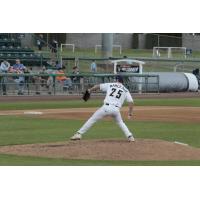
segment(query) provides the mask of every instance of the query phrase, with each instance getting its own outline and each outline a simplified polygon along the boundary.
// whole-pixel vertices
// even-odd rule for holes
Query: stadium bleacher
[[[23,64],[27,66],[41,66],[41,64],[44,65],[46,64],[46,60],[43,58],[41,54],[35,53],[33,49],[26,47],[22,47],[21,43],[21,39],[19,35],[18,37],[18,34],[11,34],[1,33],[0,36],[0,60],[6,60],[12,64],[15,63],[15,59],[19,59],[22,60]]]

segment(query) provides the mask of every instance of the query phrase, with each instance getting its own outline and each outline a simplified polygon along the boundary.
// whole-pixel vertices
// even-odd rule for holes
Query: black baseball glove
[[[85,101],[88,101],[90,98],[90,94],[88,90],[87,89],[83,95],[82,99]]]

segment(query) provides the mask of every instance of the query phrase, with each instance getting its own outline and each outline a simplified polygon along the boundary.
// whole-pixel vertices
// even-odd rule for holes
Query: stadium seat
[[[15,59],[16,58],[19,58],[20,57],[19,54],[15,53],[17,54],[14,54]]]
[[[0,32],[0,58],[1,60],[5,59],[12,64],[16,61],[13,61],[18,58],[21,59],[22,59],[23,64],[27,65],[28,66],[40,66],[41,64],[41,55],[36,55],[32,49],[27,46],[23,47],[21,47],[21,38],[16,39],[13,35],[11,36],[8,34],[1,34]],[[44,63],[44,58],[43,61]]]

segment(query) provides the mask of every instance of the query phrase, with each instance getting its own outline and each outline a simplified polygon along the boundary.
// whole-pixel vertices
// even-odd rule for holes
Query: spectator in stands
[[[62,68],[61,63],[60,64],[57,60],[56,63],[55,68],[58,70]]]
[[[40,78],[40,82],[42,87],[44,87],[45,86],[48,79],[46,68],[44,65],[41,70],[39,72],[40,76],[41,74]]]
[[[96,73],[97,71],[97,66],[95,60],[93,60],[90,67],[91,72]]]
[[[40,88],[41,80],[40,82],[41,78],[38,74],[38,76],[36,75],[35,74],[32,78],[32,82],[35,87],[35,94],[38,95],[40,94]]]
[[[39,52],[40,51],[42,50],[41,42],[40,39],[37,39],[37,44]]]
[[[25,85],[27,88],[29,92],[30,84],[34,83],[33,82],[33,77],[31,76],[25,76]],[[31,74],[32,72],[32,68],[28,69],[29,68],[25,68],[24,73],[25,74]]]
[[[80,77],[74,76],[72,76],[71,79],[73,83],[79,83],[80,81]],[[73,69],[72,74],[74,75],[78,75],[79,74],[79,70],[77,66],[74,66]]]
[[[51,96],[53,89],[53,87],[55,87],[54,83],[53,78],[52,76],[48,76],[48,77],[47,81],[46,86],[48,90],[48,94],[50,94]],[[49,71],[48,73],[50,73]]]
[[[0,69],[1,73],[7,73],[10,67],[10,63],[8,61],[4,60],[5,61],[1,62]]]
[[[8,61],[4,60],[5,61],[1,62],[0,69],[0,73],[7,73],[8,72],[10,67],[10,63]],[[8,94],[6,93],[6,89],[7,77],[5,76],[0,76],[0,84],[2,88],[0,89],[3,91],[3,95],[4,95]]]
[[[18,75],[18,77],[17,75],[15,79],[14,77],[14,81],[17,83],[18,89],[18,95],[22,95],[24,94],[25,78],[25,77],[20,75],[20,76]],[[24,74],[24,72],[26,68],[20,61],[19,59],[16,59],[16,63],[12,66],[12,72],[17,74]]]
[[[57,53],[58,45],[58,43],[54,38],[51,44],[51,52],[53,53]]]
[[[25,67],[26,68],[20,61],[20,59],[16,59],[16,63],[13,65],[13,69],[15,72],[20,71],[24,71]]]
[[[43,36],[44,35],[40,34],[38,40],[37,38],[37,42],[38,50],[41,51],[43,46]]]
[[[45,66],[43,66],[41,71],[38,73],[42,75],[39,78],[39,79],[36,80],[38,84],[36,84],[39,88],[39,84],[40,82],[42,87],[46,86],[45,87],[47,88],[48,94],[51,94],[53,89],[53,77],[51,76],[47,76],[52,73],[49,69],[48,71]],[[36,93],[37,92],[36,94],[41,94],[38,92],[37,93],[38,89],[36,89]]]
[[[78,90],[80,88],[80,84],[81,80],[83,77],[76,76],[77,75],[79,75],[79,70],[77,66],[74,66],[73,69],[72,74],[75,75],[75,76],[71,76],[71,79],[75,90]]]
[[[51,43],[50,47],[51,53],[50,57],[51,55],[51,60],[54,61],[54,64],[56,59],[57,59],[57,52],[58,46],[58,42],[54,39]]]
[[[64,73],[63,68],[62,70],[61,68],[57,70],[56,73],[57,75],[61,75],[60,76],[56,76],[56,80],[62,84],[65,89],[70,89],[71,91],[72,87],[72,83],[71,78],[65,76],[65,71]]]

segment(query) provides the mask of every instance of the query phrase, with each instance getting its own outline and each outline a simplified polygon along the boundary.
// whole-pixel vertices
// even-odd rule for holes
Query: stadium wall
[[[194,36],[190,34],[183,34],[182,39],[182,43],[183,47],[186,47],[196,51],[199,51],[200,49],[200,36],[198,35],[194,35]]]
[[[100,33],[67,33],[66,36],[66,43],[73,43],[78,48],[94,48],[96,44],[101,44],[102,42],[102,34]],[[127,49],[133,48],[133,34],[131,33],[115,33],[113,39],[113,44],[122,45],[122,48]]]
[[[200,50],[200,36],[198,35],[193,35],[186,33],[182,34],[182,33],[167,34],[167,33],[160,34],[159,43],[159,45],[158,44],[158,36],[157,36],[153,34],[144,34],[122,33],[115,33],[114,36],[114,40],[113,44],[121,44],[124,49],[138,48],[139,49],[151,49],[155,46],[177,46],[181,46],[193,49],[194,50]],[[73,43],[75,44],[77,48],[93,48],[97,44],[101,44],[101,33],[67,33],[66,36],[66,43]],[[136,37],[133,36],[138,36]]]
[[[131,48],[138,49],[152,49],[154,46],[181,46],[189,48],[193,50],[200,50],[200,35],[196,34],[194,35],[186,33],[182,34],[177,34],[174,37],[160,34],[160,38],[159,40],[160,44],[158,45],[158,38],[159,37],[154,34],[127,33],[114,33],[114,40],[113,44],[121,44],[123,49],[133,49]],[[93,48],[97,44],[101,44],[102,38],[102,37],[101,33],[49,33],[48,36],[48,42],[51,43],[52,39],[56,39],[58,41],[59,45],[62,43],[71,43],[75,44],[77,48]],[[36,45],[36,42],[30,33],[26,33],[24,38],[21,40],[22,46],[26,46],[30,47]],[[47,40],[47,33],[43,33],[44,39],[46,42]]]

